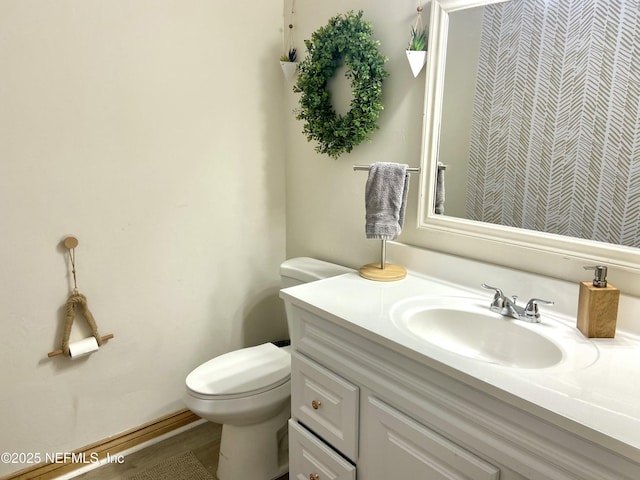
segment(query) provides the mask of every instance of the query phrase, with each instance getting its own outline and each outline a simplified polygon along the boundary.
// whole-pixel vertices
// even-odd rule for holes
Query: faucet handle
[[[482,288],[495,291],[495,296],[494,298],[502,297],[503,295],[503,293],[501,289],[499,288],[490,286],[484,283],[480,285],[482,286]]]
[[[544,300],[536,298],[531,298],[527,303],[524,310],[524,316],[528,318],[533,318],[538,319],[540,316],[538,305],[540,303],[548,305],[552,305],[555,303],[552,301]]]
[[[506,307],[507,301],[506,297],[503,294],[502,290],[496,287],[493,287],[483,283],[481,286],[486,289],[495,291],[495,293],[490,306],[491,309],[496,309],[500,310],[500,311]]]

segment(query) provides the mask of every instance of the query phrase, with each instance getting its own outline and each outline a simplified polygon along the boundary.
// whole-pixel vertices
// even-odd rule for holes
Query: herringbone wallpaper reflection
[[[467,206],[467,217],[471,219],[631,246],[640,247],[640,0],[513,0],[506,3],[485,7],[473,124]]]

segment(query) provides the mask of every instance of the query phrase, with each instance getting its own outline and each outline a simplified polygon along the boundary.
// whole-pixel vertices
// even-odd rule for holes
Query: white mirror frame
[[[425,232],[423,245],[431,249],[568,280],[589,280],[581,267],[585,265],[603,264],[609,266],[616,277],[616,286],[640,297],[640,249],[479,222],[434,214],[435,184],[437,168],[447,43],[449,20],[449,14],[459,10],[504,2],[509,0],[432,0],[429,43],[429,58],[427,63],[420,189],[418,212],[418,229]]]

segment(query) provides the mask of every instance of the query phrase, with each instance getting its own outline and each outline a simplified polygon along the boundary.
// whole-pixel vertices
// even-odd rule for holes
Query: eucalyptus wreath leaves
[[[313,33],[310,40],[304,40],[309,55],[299,64],[299,74],[293,91],[301,94],[296,118],[305,122],[303,129],[308,141],[315,140],[318,144],[314,150],[336,159],[343,153],[350,151],[364,140],[369,140],[369,134],[378,128],[377,121],[383,106],[381,100],[383,79],[389,75],[383,67],[388,58],[378,52],[379,42],[372,37],[373,29],[370,23],[363,19],[363,12],[351,12],[331,18],[326,25]],[[353,98],[350,104],[350,111],[343,115],[338,115],[333,108],[330,93],[326,88],[328,82],[343,63],[347,68],[346,77],[350,80]]]

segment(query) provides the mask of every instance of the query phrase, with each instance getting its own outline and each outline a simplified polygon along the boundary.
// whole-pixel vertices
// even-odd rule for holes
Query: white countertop
[[[492,395],[517,406],[640,463],[640,338],[618,332],[615,339],[586,339],[575,327],[575,319],[551,313],[541,307],[542,324],[523,324],[532,329],[537,329],[560,347],[569,360],[548,368],[530,369],[507,367],[465,357],[445,350],[418,339],[400,330],[391,319],[392,309],[405,299],[420,296],[428,303],[428,296],[467,296],[486,299],[488,309],[493,293],[467,289],[416,274],[395,282],[376,282],[363,279],[356,272],[281,290],[282,298],[318,314],[348,329]],[[505,318],[505,321],[521,321]]]

